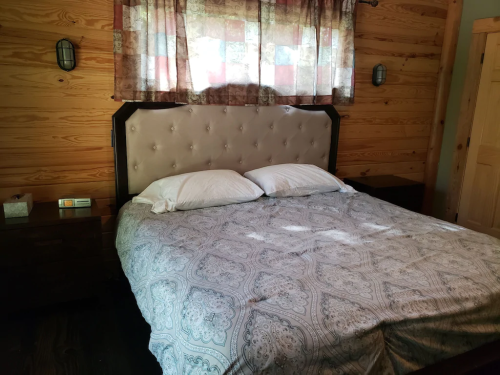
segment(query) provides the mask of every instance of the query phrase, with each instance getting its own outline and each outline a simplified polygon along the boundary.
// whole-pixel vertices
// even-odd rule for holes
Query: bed
[[[149,103],[126,103],[114,116],[114,138],[119,213],[116,243],[122,265],[143,316],[152,329],[149,348],[158,360],[165,374],[221,374],[226,373],[311,374],[408,373],[500,339],[500,243],[497,239],[403,209],[360,193],[329,193],[293,198],[260,198],[254,202],[158,215],[150,212],[151,206],[129,202],[131,198],[159,177],[209,169],[231,169],[241,172],[272,164],[308,162],[335,173],[340,117],[332,106],[300,107],[199,107]]]

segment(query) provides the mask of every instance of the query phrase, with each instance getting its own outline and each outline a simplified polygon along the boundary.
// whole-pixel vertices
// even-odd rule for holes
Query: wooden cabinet
[[[415,212],[421,212],[425,186],[423,183],[396,176],[388,175],[386,176],[373,176],[346,178],[344,182],[360,192],[366,193],[372,196]]]
[[[102,249],[101,216],[94,200],[91,208],[59,209],[56,202],[40,203],[35,205],[29,217],[23,218],[4,219],[2,210],[0,218],[0,280],[6,291],[6,298],[3,302],[8,312],[58,302],[82,298],[97,294],[102,290],[105,283],[121,278],[121,270],[116,254],[104,254]]]

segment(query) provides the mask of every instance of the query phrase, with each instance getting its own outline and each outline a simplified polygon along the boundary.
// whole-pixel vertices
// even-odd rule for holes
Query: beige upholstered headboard
[[[120,115],[120,111],[128,105],[140,106],[141,103],[127,103],[114,116],[114,136],[117,182],[117,200],[124,194],[124,177],[126,165],[127,195],[132,196],[141,192],[153,181],[165,177],[189,172],[213,169],[230,169],[241,173],[265,166],[286,163],[314,164],[326,170],[331,170],[331,157],[330,152],[333,128],[334,136],[338,135],[338,125],[331,113],[311,107],[307,110],[286,106],[258,107],[210,106],[195,106],[187,105],[161,109],[136,108]],[[330,108],[336,113],[332,106],[322,106]],[[125,147],[120,147],[125,140]]]

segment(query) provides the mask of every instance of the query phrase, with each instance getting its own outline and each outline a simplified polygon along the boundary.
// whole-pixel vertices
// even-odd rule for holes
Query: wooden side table
[[[0,217],[0,280],[4,286],[7,294],[3,304],[9,312],[52,303],[83,298],[96,294],[102,287],[102,283],[111,279],[118,279],[121,273],[119,262],[115,255],[103,254],[100,211],[95,201],[92,201],[92,206],[87,208],[59,209],[57,202],[36,203],[28,217],[5,219],[2,206]]]
[[[419,182],[391,175],[386,175],[382,176],[372,176],[345,178],[344,182],[360,192],[366,193],[372,196],[415,212],[420,212],[422,208],[425,187],[424,183]]]

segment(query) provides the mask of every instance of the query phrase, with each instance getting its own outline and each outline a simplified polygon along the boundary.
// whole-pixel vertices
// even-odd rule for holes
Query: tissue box
[[[3,204],[5,218],[26,217],[28,216],[33,206],[32,194],[28,193],[17,196],[14,196],[5,201]]]

